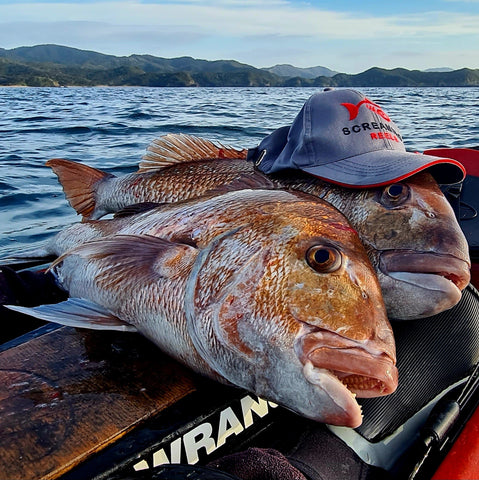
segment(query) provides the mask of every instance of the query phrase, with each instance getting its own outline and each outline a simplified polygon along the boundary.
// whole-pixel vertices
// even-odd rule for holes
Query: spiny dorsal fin
[[[210,141],[203,138],[179,133],[181,134],[168,134],[152,141],[148,148],[139,167],[138,173],[150,170],[156,170],[180,163],[192,162],[211,159],[246,159],[247,149],[238,150],[232,147]]]
[[[113,175],[83,164],[63,159],[52,159],[46,162],[47,166],[51,167],[54,172],[57,176],[63,188],[65,195],[71,206],[75,209],[78,214],[82,215],[84,219],[89,219],[94,212],[96,203],[95,195],[98,184],[108,178],[114,177]]]

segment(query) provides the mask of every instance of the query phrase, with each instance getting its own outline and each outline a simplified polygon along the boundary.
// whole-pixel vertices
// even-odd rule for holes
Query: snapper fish
[[[382,188],[362,189],[341,187],[297,171],[267,176],[256,170],[252,162],[246,161],[247,149],[239,150],[203,139],[182,134],[169,134],[155,140],[150,144],[137,172],[117,177],[82,164],[62,159],[52,159],[47,162],[59,178],[69,203],[85,219],[97,219],[108,213],[119,211],[128,205],[144,202],[172,202],[244,188],[283,189],[303,191],[325,200],[342,212],[357,231],[379,278],[388,314],[393,319],[415,319],[431,316],[453,307],[461,299],[461,292],[470,281],[470,262],[468,244],[449,203],[430,174],[424,171],[403,181]]]
[[[46,320],[78,327],[135,330],[146,336],[167,353],[199,373],[219,381],[246,389],[311,419],[331,424],[356,427],[362,423],[361,410],[355,397],[375,397],[392,393],[397,387],[395,344],[377,280],[360,240],[343,215],[327,203],[304,193],[268,190],[241,190],[217,196],[161,206],[139,214],[74,224],[57,235],[54,244],[61,256],[50,267],[58,282],[71,296],[66,302],[30,308],[9,306],[14,310]]]

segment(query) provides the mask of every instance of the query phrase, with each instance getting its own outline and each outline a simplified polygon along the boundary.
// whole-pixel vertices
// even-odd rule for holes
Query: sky
[[[43,44],[56,44],[120,56],[147,54],[167,58],[186,56],[209,60],[235,60],[257,67],[268,67],[279,64],[289,64],[299,67],[325,66],[335,71],[353,74],[375,67],[390,69],[398,67],[421,70],[440,67],[459,68],[479,68],[479,0],[404,0],[388,2],[376,0],[311,1],[289,0],[108,0],[101,1],[79,0],[61,0],[24,1],[0,0],[0,49]]]

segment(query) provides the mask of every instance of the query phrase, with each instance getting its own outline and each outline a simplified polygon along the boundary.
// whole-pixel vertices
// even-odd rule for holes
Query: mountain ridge
[[[292,65],[288,64],[280,64],[270,67],[266,67],[262,68],[262,69],[283,77],[299,77],[312,79],[321,76],[331,77],[341,72],[334,71],[326,67],[322,66],[308,67],[304,68],[296,67]]]
[[[133,54],[128,56],[117,56],[60,45],[46,44],[8,49],[0,48],[0,86],[18,85],[23,86],[146,86],[164,87],[195,86],[211,87],[220,86],[253,87],[257,86],[278,87],[302,86],[307,87],[368,87],[479,86],[479,69],[464,69],[454,70],[440,68],[429,71],[410,70],[399,68],[390,70],[374,67],[358,74],[339,73],[322,66],[301,68],[286,64],[265,68],[258,68],[233,60],[202,60],[187,56],[172,58],[157,57],[152,55]]]

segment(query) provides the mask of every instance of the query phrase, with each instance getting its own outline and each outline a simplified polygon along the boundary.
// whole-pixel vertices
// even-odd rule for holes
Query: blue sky
[[[76,1],[72,0],[16,1],[0,0],[0,47],[8,49],[23,46],[52,43],[116,55],[147,54],[168,58],[186,56],[210,60],[233,59],[258,67],[287,63],[300,67],[323,66],[345,73],[358,73],[371,67],[421,69],[440,67],[461,68],[479,68],[479,0],[441,0],[361,1],[237,0],[132,0]]]

